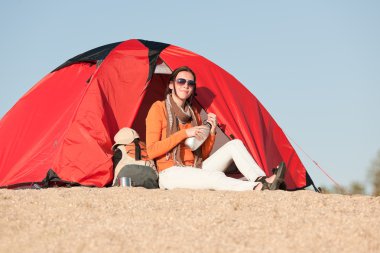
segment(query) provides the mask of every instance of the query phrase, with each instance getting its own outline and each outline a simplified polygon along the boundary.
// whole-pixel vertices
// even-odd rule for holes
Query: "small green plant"
[[[380,151],[379,149],[375,158],[372,162],[369,171],[368,176],[370,181],[372,185],[372,195],[376,196],[380,196]]]

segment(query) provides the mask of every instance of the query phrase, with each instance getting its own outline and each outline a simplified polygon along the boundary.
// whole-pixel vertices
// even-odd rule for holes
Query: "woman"
[[[207,126],[201,124],[200,114],[192,107],[191,103],[196,93],[196,75],[189,67],[183,66],[173,71],[168,83],[165,101],[157,101],[151,106],[146,119],[146,141],[148,154],[151,159],[155,159],[159,173],[159,182],[160,188],[169,189],[179,188],[225,190],[239,191],[250,190],[276,190],[283,181],[286,167],[283,163],[275,170],[275,174],[270,177],[266,177],[265,173],[256,163],[240,140],[231,140],[215,152],[212,156],[208,158],[215,141],[215,133],[217,125],[217,117],[212,112],[208,114],[207,122],[211,124],[210,134],[201,147],[194,151],[184,145],[184,141],[190,137],[201,138],[207,130]],[[239,170],[249,181],[244,181],[228,177],[223,173],[233,161]]]

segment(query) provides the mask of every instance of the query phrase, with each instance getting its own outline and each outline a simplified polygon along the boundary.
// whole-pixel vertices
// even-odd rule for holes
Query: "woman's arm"
[[[215,133],[211,133],[204,143],[203,143],[201,147],[202,149],[202,159],[204,160],[208,158],[213,148],[215,141]],[[202,121],[199,113],[197,112],[196,111],[196,115],[198,123],[198,124],[202,124]]]
[[[187,134],[185,129],[179,131],[175,133],[168,138],[162,139],[163,138],[162,134],[164,126],[164,122],[166,123],[166,117],[165,108],[162,102],[157,101],[153,104],[150,109],[147,116],[146,121],[146,136],[147,152],[150,158],[150,159],[154,159],[165,154],[171,150],[176,146],[182,141],[187,138]]]
[[[216,135],[212,133],[209,136],[206,140],[202,146],[202,159],[204,160],[208,158],[213,148],[215,141],[215,139]]]

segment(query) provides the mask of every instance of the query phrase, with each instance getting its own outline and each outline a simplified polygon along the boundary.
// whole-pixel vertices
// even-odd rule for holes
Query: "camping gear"
[[[132,182],[130,177],[120,177],[118,181],[119,182],[118,185],[120,187],[132,187]]]
[[[184,142],[186,146],[187,146],[193,151],[194,151],[200,147],[203,144],[210,134],[211,124],[207,122],[203,125],[206,125],[208,128],[202,132],[201,138],[191,137],[187,138]]]
[[[130,164],[121,168],[121,169],[117,175],[115,181],[118,182],[120,178],[125,177],[127,177],[131,179],[131,185],[135,187],[143,187],[149,189],[154,189],[159,188],[158,179],[158,175],[151,167],[142,165],[134,164]],[[116,187],[116,184],[112,185]]]
[[[111,149],[114,150],[115,150],[116,146],[121,144],[126,145],[131,144],[135,140],[140,138],[138,134],[134,129],[128,128],[125,127],[125,128],[120,129],[114,137],[115,144],[113,145]]]
[[[185,65],[194,70],[197,76],[197,95],[193,101],[204,116],[207,112],[214,112],[218,117],[219,126],[215,149],[232,139],[237,138],[243,142],[259,166],[265,171],[268,176],[272,174],[271,169],[284,160],[287,167],[285,181],[288,189],[301,189],[313,183],[304,166],[283,132],[268,112],[249,90],[230,74],[212,62],[193,52],[173,45],[151,41],[132,39],[95,48],[69,60],[48,74],[25,94],[0,121],[0,187],[12,188],[44,182],[45,187],[63,181],[62,185],[77,185],[102,187],[111,185],[114,177],[112,163],[112,137],[123,127],[134,128],[140,135],[140,139],[145,141],[145,118],[152,103],[157,100],[163,100],[170,73],[176,68]]]
[[[141,186],[149,189],[158,188],[158,171],[157,173],[155,162],[148,157],[146,149],[146,144],[140,140],[138,133],[134,129],[128,128],[121,128],[114,138],[115,143],[111,148],[114,152],[112,159],[113,163],[114,173],[113,187],[118,184],[121,177],[130,177],[134,186]]]

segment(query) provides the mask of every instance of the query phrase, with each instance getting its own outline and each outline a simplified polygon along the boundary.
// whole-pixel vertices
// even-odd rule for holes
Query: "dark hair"
[[[188,72],[192,74],[194,78],[194,82],[196,83],[196,76],[193,70],[187,66],[182,66],[175,69],[170,76],[169,81],[167,85],[166,91],[165,95],[171,94],[172,90],[169,87],[170,82],[174,82],[178,74],[178,73],[183,72],[183,71]],[[191,103],[193,99],[195,95],[196,97],[196,85],[195,85],[191,96],[186,100],[191,104]]]

